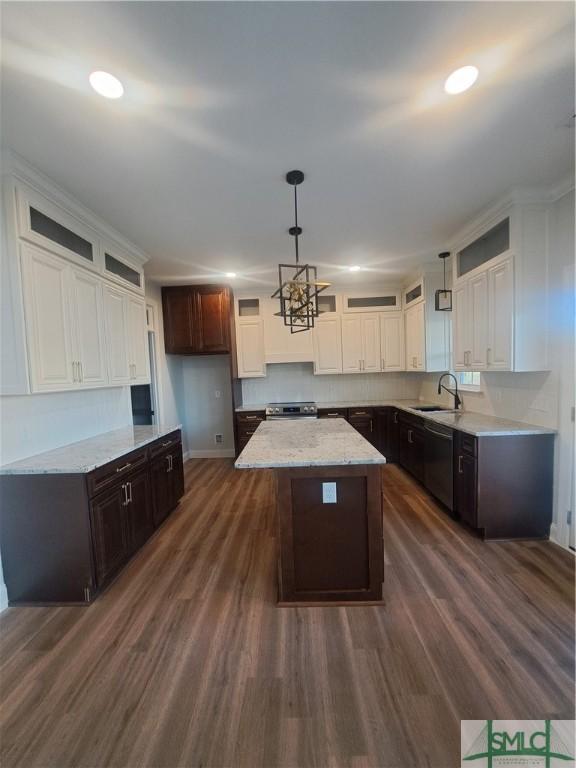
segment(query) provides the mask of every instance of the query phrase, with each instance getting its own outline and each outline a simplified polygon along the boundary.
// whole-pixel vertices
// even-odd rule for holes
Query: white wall
[[[552,207],[550,225],[550,324],[551,370],[547,372],[523,373],[482,373],[482,394],[463,392],[464,409],[520,421],[559,430],[556,442],[554,524],[551,535],[557,534],[557,527],[562,524],[569,506],[571,475],[573,464],[573,426],[570,422],[570,410],[574,403],[574,360],[575,348],[574,329],[575,307],[574,284],[574,255],[575,251],[574,228],[574,190],[556,201]],[[438,397],[436,387],[438,375],[423,377],[420,393],[421,399],[451,405],[453,400],[446,392]],[[534,300],[534,312],[538,311],[537,295]]]
[[[244,379],[242,383],[243,405],[264,404],[272,402],[312,400],[320,403],[324,402],[405,398],[418,397],[421,375],[408,373],[313,375],[313,363],[268,364],[266,378]]]
[[[232,400],[230,373],[230,361],[228,355],[182,356],[183,430],[186,450],[189,456],[234,456]],[[223,435],[223,444],[216,444],[214,436],[218,433]],[[215,396],[218,391],[220,396]]]

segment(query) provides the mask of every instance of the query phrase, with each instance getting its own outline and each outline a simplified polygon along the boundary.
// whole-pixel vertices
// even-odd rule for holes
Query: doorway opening
[[[130,386],[133,425],[151,425],[159,423],[158,395],[158,386],[157,379],[158,373],[156,347],[155,312],[154,305],[146,305],[148,351],[150,372],[150,383]]]

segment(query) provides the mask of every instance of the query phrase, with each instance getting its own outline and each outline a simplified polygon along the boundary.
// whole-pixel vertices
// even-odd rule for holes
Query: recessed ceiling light
[[[102,71],[95,71],[90,74],[89,81],[94,90],[103,97],[110,99],[118,99],[123,95],[124,91],[123,85],[116,77],[109,73]]]
[[[444,86],[445,91],[451,95],[462,93],[471,87],[476,81],[480,72],[476,66],[468,65],[455,70],[446,80]]]
[[[228,272],[224,275],[228,278],[235,278],[237,275],[237,273],[233,272]]]
[[[357,272],[361,270],[361,267],[357,265],[355,265],[348,267],[348,269],[351,272]]]

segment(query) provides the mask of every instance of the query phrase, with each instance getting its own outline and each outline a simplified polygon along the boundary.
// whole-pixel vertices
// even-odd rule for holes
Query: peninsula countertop
[[[111,431],[7,464],[0,466],[0,475],[33,474],[66,474],[87,473],[116,459],[148,444],[174,431],[181,429],[181,425],[140,425],[138,426],[128,426],[117,430]]]
[[[234,466],[240,469],[353,465],[384,464],[387,459],[343,419],[327,419],[309,420],[288,419],[265,421],[260,423],[253,436],[236,461]]]
[[[514,436],[544,434],[556,434],[556,430],[527,423],[469,411],[447,409],[435,412],[424,412],[416,410],[420,406],[433,405],[433,403],[411,399],[384,399],[380,400],[364,400],[325,402],[316,402],[318,409],[366,407],[392,407],[418,416],[428,421],[434,422],[477,437],[498,436]],[[236,407],[236,412],[241,413],[245,411],[264,411],[267,405],[255,404]]]

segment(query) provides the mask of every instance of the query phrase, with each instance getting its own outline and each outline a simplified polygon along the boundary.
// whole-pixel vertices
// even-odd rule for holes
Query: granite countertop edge
[[[173,425],[150,425],[151,433],[134,439],[131,445],[124,444],[109,450],[100,444],[108,438],[113,441],[115,437],[119,440],[129,441],[129,430],[138,429],[141,433],[146,425],[129,426],[103,433],[3,465],[0,465],[0,476],[44,474],[86,474],[125,455],[145,446],[169,434],[182,428],[181,424]],[[91,460],[87,457],[83,463],[71,464],[65,457],[66,453],[73,455],[81,448],[89,454],[90,450],[98,454]],[[51,463],[50,455],[56,455]],[[61,456],[60,460],[56,456]]]
[[[557,435],[557,430],[549,428],[471,411],[457,411],[449,409],[433,413],[428,413],[416,410],[416,406],[436,405],[433,403],[411,399],[383,399],[381,400],[363,400],[324,402],[316,402],[318,409],[335,408],[376,407],[394,407],[423,419],[476,437],[521,436],[548,434]],[[235,410],[236,413],[259,411],[264,411],[267,406],[260,404],[238,406]],[[479,425],[475,426],[458,423],[454,423],[456,416],[462,417],[479,422],[484,422],[485,426]]]

